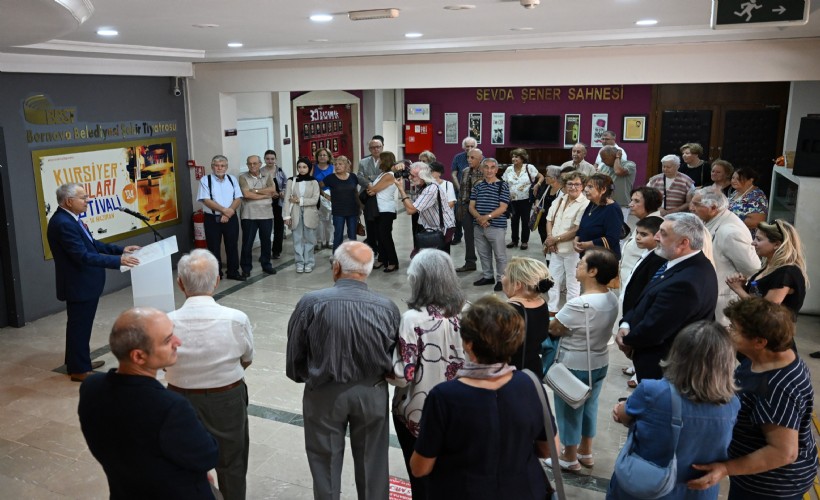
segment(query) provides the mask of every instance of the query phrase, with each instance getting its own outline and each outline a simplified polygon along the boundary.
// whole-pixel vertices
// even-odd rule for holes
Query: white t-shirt
[[[592,370],[608,366],[608,341],[618,314],[618,299],[613,292],[609,291],[605,293],[595,293],[585,294],[569,300],[556,315],[556,319],[571,331],[561,339],[558,361],[562,362],[569,368],[575,370],[588,370],[587,360],[584,304],[589,304],[587,311],[589,320],[590,354]]]
[[[386,175],[391,177],[391,184],[386,188],[378,192],[376,196],[378,207],[380,212],[396,212],[396,204],[395,200],[397,189],[396,185],[392,182],[394,177],[392,172],[383,172],[374,180],[373,184],[374,186]]]
[[[438,186],[445,198],[447,203],[453,202],[457,201],[454,185],[449,181],[443,180]]]

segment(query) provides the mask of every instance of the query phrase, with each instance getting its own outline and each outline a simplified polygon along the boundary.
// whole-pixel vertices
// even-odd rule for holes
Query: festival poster
[[[52,257],[46,234],[48,221],[57,209],[56,190],[60,185],[67,183],[78,183],[82,185],[89,197],[87,211],[80,216],[96,239],[107,242],[123,239],[136,231],[143,232],[150,231],[140,220],[119,210],[123,207],[145,215],[154,227],[162,228],[179,218],[177,201],[178,197],[175,164],[176,140],[172,138],[156,139],[149,141],[143,140],[124,143],[84,146],[34,151],[32,157],[35,173],[44,253],[47,260]]]
[[[580,139],[580,126],[581,114],[565,114],[564,135],[564,148],[572,148]]]
[[[300,130],[300,135],[298,157],[307,157],[314,162],[316,151],[322,147],[330,150],[334,158],[343,155],[354,162],[352,133],[351,104],[340,104],[337,105],[298,106],[296,114],[296,130]]]
[[[592,124],[591,147],[601,147],[602,145],[601,138],[604,132],[608,130],[608,114],[592,114]]]

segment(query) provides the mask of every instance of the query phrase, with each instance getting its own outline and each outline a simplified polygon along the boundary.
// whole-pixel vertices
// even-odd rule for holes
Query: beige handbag
[[[560,349],[561,341],[559,341],[558,350],[554,364],[547,371],[545,382],[554,392],[557,395],[572,408],[576,409],[584,405],[585,401],[591,396],[591,387],[573,375],[565,365],[559,361],[560,357]],[[587,358],[588,364],[588,379],[591,383],[591,363],[589,323],[588,312],[589,304],[585,303],[584,308],[586,337]]]

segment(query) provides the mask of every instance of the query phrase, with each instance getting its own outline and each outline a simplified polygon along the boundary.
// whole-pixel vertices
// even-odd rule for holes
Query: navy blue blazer
[[[55,262],[57,298],[62,301],[80,302],[99,298],[102,294],[105,283],[105,269],[119,269],[121,262],[119,257],[124,251],[120,246],[89,239],[83,228],[66,209],[58,208],[48,223],[47,238]]]
[[[635,307],[624,315],[623,321],[629,322],[630,330],[623,340],[626,345],[633,348],[633,360],[639,380],[644,378],[657,379],[662,378],[662,371],[658,363],[662,358],[666,356],[677,333],[686,326],[700,320],[714,320],[718,293],[717,276],[713,266],[706,256],[699,253],[677,264],[645,287]]]
[[[100,462],[107,476],[111,499],[214,499],[206,474],[218,463],[218,446],[216,441],[199,420],[192,406],[183,396],[165,389],[156,379],[146,376],[117,374],[112,368],[108,373],[91,375],[80,386],[78,412],[82,431],[92,454]]]

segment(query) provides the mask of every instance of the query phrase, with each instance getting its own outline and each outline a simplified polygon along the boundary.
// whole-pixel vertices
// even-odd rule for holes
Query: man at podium
[[[103,365],[103,361],[91,362],[89,345],[93,322],[105,282],[105,269],[117,269],[121,266],[133,267],[139,264],[139,260],[130,254],[141,247],[135,245],[124,247],[95,240],[80,216],[87,210],[88,196],[81,184],[69,183],[60,186],[55,193],[59,207],[49,221],[47,232],[47,238],[55,263],[57,299],[66,302],[67,315],[65,363],[72,381],[81,382],[95,369]]]

